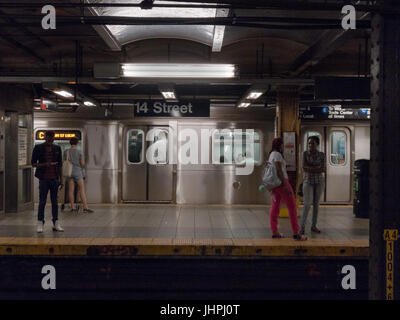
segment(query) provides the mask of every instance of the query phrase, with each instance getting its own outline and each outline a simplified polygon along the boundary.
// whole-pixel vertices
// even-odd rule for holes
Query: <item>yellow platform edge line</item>
[[[42,256],[146,256],[219,256],[223,257],[236,256],[254,256],[265,257],[269,256],[278,257],[362,257],[367,258],[369,254],[369,247],[365,242],[357,243],[348,242],[335,245],[333,242],[318,245],[314,242],[309,245],[305,244],[300,244],[296,241],[288,239],[279,243],[273,244],[268,240],[264,243],[258,239],[253,243],[247,240],[239,241],[235,239],[216,239],[202,243],[199,239],[187,239],[184,241],[173,241],[168,244],[161,244],[157,241],[145,244],[135,243],[132,239],[128,239],[124,242],[118,240],[113,243],[100,241],[95,241],[85,244],[61,244],[60,242],[52,244],[48,243],[39,244],[7,243],[1,243],[0,248],[0,256],[14,256],[19,255]]]

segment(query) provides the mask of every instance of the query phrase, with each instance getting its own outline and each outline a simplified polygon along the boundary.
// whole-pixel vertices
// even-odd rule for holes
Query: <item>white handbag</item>
[[[70,150],[67,150],[67,159],[64,160],[63,163],[62,173],[63,177],[71,177],[73,168],[73,165],[70,159]]]
[[[262,181],[263,185],[265,186],[268,191],[272,191],[275,188],[281,185],[282,183],[277,173],[277,171],[275,165],[269,162],[268,161],[264,170]]]

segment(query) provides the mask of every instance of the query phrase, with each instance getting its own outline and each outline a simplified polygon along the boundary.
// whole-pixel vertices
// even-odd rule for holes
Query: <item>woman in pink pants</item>
[[[272,149],[270,153],[268,161],[276,167],[278,175],[283,184],[272,190],[271,200],[270,221],[272,232],[273,233],[272,238],[281,238],[284,236],[278,232],[278,220],[281,201],[283,200],[288,208],[290,221],[293,232],[293,239],[301,241],[307,240],[307,237],[301,234],[297,219],[297,210],[295,198],[293,190],[289,182],[286,167],[286,163],[282,155],[283,151],[283,139],[279,137],[273,140],[272,145]]]

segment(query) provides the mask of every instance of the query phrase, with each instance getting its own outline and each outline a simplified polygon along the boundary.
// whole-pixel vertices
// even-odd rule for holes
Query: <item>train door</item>
[[[301,155],[304,150],[307,150],[307,141],[308,137],[316,135],[320,138],[320,143],[319,150],[325,152],[326,158],[325,191],[321,199],[323,201],[329,203],[347,203],[351,201],[351,182],[350,135],[350,131],[348,128],[336,126],[304,126],[302,129],[301,142]],[[302,157],[299,158],[302,162]]]
[[[122,200],[126,202],[133,202],[150,201],[154,202],[163,201],[168,202],[172,201],[173,172],[172,166],[169,162],[169,128],[158,126],[144,126],[140,127],[130,127],[125,130],[124,156],[122,178]],[[152,156],[152,160],[148,159]]]
[[[351,175],[350,130],[344,127],[326,127],[326,140],[327,150],[326,154],[327,168],[326,201],[329,202],[351,202]]]

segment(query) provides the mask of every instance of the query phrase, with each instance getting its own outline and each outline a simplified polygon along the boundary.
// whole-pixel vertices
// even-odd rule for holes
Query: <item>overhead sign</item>
[[[51,130],[56,133],[54,139],[57,140],[68,140],[68,141],[72,138],[76,138],[79,140],[81,140],[81,132],[78,130]],[[46,130],[38,130],[36,133],[36,140],[45,140],[45,136]]]
[[[169,102],[162,100],[137,100],[133,102],[134,110],[134,116],[137,117],[210,117],[210,104],[209,100],[195,100],[191,101],[187,100],[181,100],[178,102]]]
[[[299,118],[303,120],[370,120],[370,108],[345,108],[340,105],[326,105],[324,106],[301,106],[299,109]]]

